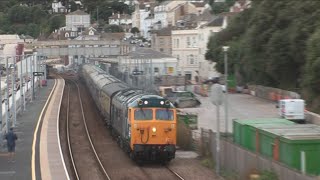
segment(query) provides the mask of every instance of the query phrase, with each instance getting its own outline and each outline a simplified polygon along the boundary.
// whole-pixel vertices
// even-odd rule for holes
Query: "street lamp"
[[[12,126],[15,127],[16,123],[16,95],[15,97],[16,91],[16,58],[18,57],[12,57],[13,61],[12,65],[10,66],[11,72],[12,89],[12,105],[13,111],[12,109],[13,119]]]
[[[227,52],[229,48],[229,46],[223,46],[222,49],[223,47],[224,55],[224,67],[225,73],[224,71],[225,77],[225,132],[227,136],[228,130],[228,65],[227,56]]]

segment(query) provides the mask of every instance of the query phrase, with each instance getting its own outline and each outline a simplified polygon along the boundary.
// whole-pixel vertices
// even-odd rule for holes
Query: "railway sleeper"
[[[175,146],[171,145],[144,145],[136,144],[135,146],[134,144],[133,157],[138,160],[149,161],[168,162],[174,158],[175,156]]]

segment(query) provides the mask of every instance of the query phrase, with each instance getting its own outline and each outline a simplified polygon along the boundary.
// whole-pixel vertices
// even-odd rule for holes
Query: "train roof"
[[[129,85],[121,81],[115,77],[106,73],[106,72],[99,68],[94,65],[91,65],[87,64],[82,67],[85,71],[85,72],[99,89],[106,93],[109,97],[114,96],[113,100],[116,104],[120,106],[126,104],[130,107],[138,107],[138,104],[139,100],[154,101],[161,106],[159,103],[161,101],[165,102],[167,100],[162,97],[158,95],[152,94],[144,91],[140,89],[131,88]],[[174,107],[171,102],[169,107]]]
[[[131,88],[127,84],[121,81],[115,77],[111,75],[106,73],[105,71],[94,65],[86,64],[87,65],[83,65],[83,67],[90,78],[94,83],[95,85],[109,96],[113,95],[115,92]]]

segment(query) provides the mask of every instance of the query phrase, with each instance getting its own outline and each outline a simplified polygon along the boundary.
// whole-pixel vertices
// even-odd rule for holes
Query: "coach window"
[[[134,114],[134,119],[137,120],[152,120],[153,118],[153,114],[151,109],[135,109]]]
[[[164,109],[157,109],[156,112],[156,120],[162,120],[169,121],[174,120],[174,114],[172,110]]]

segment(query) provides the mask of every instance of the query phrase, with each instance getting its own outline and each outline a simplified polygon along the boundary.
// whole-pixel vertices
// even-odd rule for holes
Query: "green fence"
[[[196,139],[193,137],[194,135],[193,129],[197,129],[197,115],[191,114],[178,114],[177,129],[177,144],[181,149],[188,150],[194,150],[196,151],[198,146],[197,143]]]
[[[197,129],[198,127],[197,123],[198,121],[198,116],[195,114],[189,114],[185,113],[187,114],[178,114],[178,120],[180,120],[184,122],[189,128],[193,130],[193,129]]]

